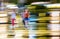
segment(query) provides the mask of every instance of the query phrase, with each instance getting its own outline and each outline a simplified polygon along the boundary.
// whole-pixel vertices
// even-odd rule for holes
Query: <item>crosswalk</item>
[[[58,14],[55,14],[55,11],[54,14],[52,14],[52,11],[50,15],[52,15],[52,16],[46,16],[46,14],[45,13],[42,13],[42,14],[40,13],[39,16],[41,16],[37,20],[39,20],[39,23],[36,22],[36,23],[35,22],[29,22],[29,25],[27,25],[29,27],[25,28],[25,26],[23,25],[23,23],[22,23],[22,18],[21,17],[19,17],[18,18],[16,16],[15,25],[14,25],[14,30],[11,30],[11,28],[10,28],[12,26],[11,23],[7,23],[10,20],[11,21],[9,18],[7,11],[0,11],[0,39],[59,39],[60,36],[60,24],[59,23],[60,21],[59,20],[60,20],[59,13]],[[56,15],[58,15],[56,16]],[[55,15],[54,14],[55,14]],[[41,18],[40,18],[41,17]],[[49,23],[50,22],[50,23]],[[35,29],[36,28],[36,29]]]

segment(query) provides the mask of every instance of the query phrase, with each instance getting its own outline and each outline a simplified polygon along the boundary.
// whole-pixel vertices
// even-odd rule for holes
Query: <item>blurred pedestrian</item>
[[[11,14],[11,16],[12,28],[14,29],[15,20],[16,16],[15,10],[13,10]]]
[[[3,2],[4,1],[0,1],[0,11],[2,11],[6,8],[3,7],[5,6]]]
[[[29,17],[30,17],[30,13],[28,9],[25,9],[24,12],[22,12],[23,23],[26,28],[28,27]]]

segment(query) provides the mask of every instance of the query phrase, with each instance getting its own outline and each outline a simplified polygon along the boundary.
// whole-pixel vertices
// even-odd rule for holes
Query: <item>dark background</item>
[[[26,0],[28,1],[24,3],[27,4],[29,4],[33,2],[40,2],[38,1],[42,2],[41,1],[45,2],[49,1],[48,2],[56,3],[60,3],[60,0]],[[3,1],[13,3],[17,4],[18,2],[18,0],[5,0]]]
[[[28,1],[24,4],[29,4],[33,2],[45,1],[51,1],[49,0],[26,0]],[[18,3],[18,0],[11,0],[8,2],[13,2],[11,3],[15,2],[13,3]]]

